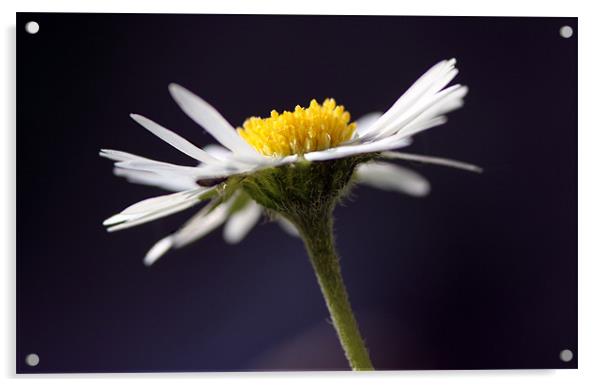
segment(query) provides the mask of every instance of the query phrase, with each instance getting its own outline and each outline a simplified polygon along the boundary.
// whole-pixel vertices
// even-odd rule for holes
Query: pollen
[[[350,123],[351,116],[342,105],[337,105],[334,99],[325,99],[321,105],[314,98],[307,109],[297,105],[293,112],[285,111],[281,113],[273,110],[269,118],[250,117],[237,130],[241,137],[259,152],[267,156],[284,156],[296,154],[300,155],[314,151],[319,151],[334,147],[352,138],[356,127],[356,123]]]

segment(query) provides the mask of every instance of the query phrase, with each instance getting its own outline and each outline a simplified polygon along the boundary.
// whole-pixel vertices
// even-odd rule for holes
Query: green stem
[[[358,325],[352,310],[342,276],[338,257],[335,250],[334,243],[332,222],[332,216],[329,212],[326,216],[309,217],[309,221],[301,222],[297,224],[304,241],[313,267],[339,339],[352,370],[374,370],[366,347],[361,336]]]

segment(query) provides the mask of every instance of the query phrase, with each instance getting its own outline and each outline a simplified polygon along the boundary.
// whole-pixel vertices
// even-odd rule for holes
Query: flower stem
[[[299,222],[297,226],[302,236],[329,312],[340,342],[352,369],[357,370],[374,370],[366,347],[361,336],[358,325],[352,310],[342,276],[338,257],[335,250],[334,244],[332,216],[329,212],[326,216],[308,217],[305,222]]]

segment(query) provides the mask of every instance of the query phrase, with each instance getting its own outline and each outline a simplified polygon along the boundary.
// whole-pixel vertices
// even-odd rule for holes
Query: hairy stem
[[[304,221],[296,222],[303,239],[329,311],[340,342],[352,369],[357,370],[374,370],[366,347],[361,336],[358,325],[352,310],[342,276],[338,257],[335,250],[332,223],[332,216],[330,211],[324,216],[314,216],[306,217]]]

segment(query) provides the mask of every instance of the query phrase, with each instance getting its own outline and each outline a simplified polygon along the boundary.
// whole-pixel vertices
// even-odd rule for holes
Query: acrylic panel
[[[17,373],[347,370],[351,368],[385,370],[577,368],[577,18],[347,16],[18,13],[17,18]],[[353,313],[346,310],[332,270],[320,278],[320,262],[337,266],[329,253],[328,213],[312,209],[330,206],[331,196],[336,198],[334,233],[341,271]],[[103,225],[103,221],[136,202],[182,190],[162,203],[146,202]],[[152,219],[154,210],[171,214],[135,227],[108,233],[107,228]],[[433,65],[438,66],[407,96],[394,106],[399,97]],[[170,164],[155,163],[100,149],[121,150]],[[205,99],[228,121],[222,121],[191,92]],[[181,227],[200,210],[199,221],[183,232]],[[144,116],[180,135],[163,131]],[[313,253],[311,261],[298,230]]]

